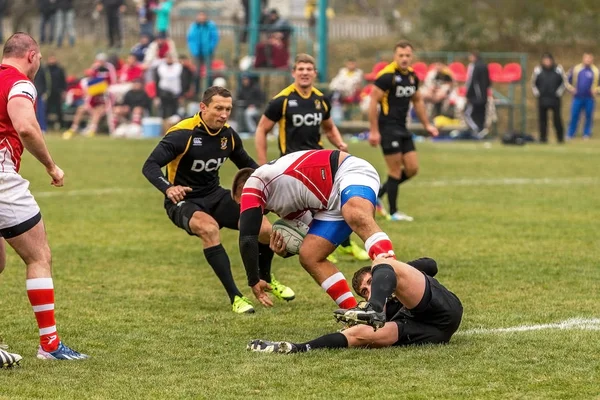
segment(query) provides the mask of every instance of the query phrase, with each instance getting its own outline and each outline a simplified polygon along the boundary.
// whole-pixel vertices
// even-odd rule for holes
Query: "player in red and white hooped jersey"
[[[291,153],[253,170],[248,168],[240,170],[234,178],[232,194],[241,205],[240,228],[240,250],[248,278],[248,282],[259,301],[266,306],[271,306],[271,301],[265,292],[270,287],[258,277],[258,237],[263,213],[271,211],[285,219],[300,219],[311,224],[300,250],[299,258],[302,265],[341,308],[354,308],[357,304],[343,275],[332,262],[327,261],[327,256],[354,231],[365,243],[367,251],[372,259],[378,256],[394,257],[391,240],[376,223],[374,217],[376,197],[380,182],[375,168],[366,161],[337,150],[311,150]],[[285,246],[280,235],[275,232],[271,238],[271,248],[280,255],[285,255]]]
[[[35,315],[39,329],[40,341],[37,357],[47,359],[65,359],[70,360],[88,357],[71,349],[62,343],[58,337],[54,313],[54,293],[51,269],[51,256],[39,207],[29,190],[29,182],[18,174],[24,147],[45,167],[53,185],[59,187],[63,186],[64,174],[51,158],[35,115],[36,90],[32,82],[40,66],[41,56],[39,46],[32,37],[25,33],[16,33],[9,38],[4,45],[2,62],[0,66],[0,194],[0,273],[4,269],[6,261],[4,240],[15,250],[27,265],[26,276],[27,294]]]

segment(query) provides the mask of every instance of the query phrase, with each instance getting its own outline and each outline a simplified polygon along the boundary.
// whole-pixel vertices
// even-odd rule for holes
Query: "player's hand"
[[[272,232],[270,238],[270,246],[271,250],[281,257],[285,257],[287,255],[286,244],[284,241],[283,237],[280,232]]]
[[[435,126],[430,124],[426,128],[426,130],[431,136],[436,137],[439,135],[439,131],[438,130]]]
[[[252,286],[252,291],[254,295],[263,306],[268,307],[274,306],[272,301],[266,292],[272,290],[271,286],[264,280],[260,280],[255,286]]]
[[[370,132],[369,133],[368,140],[371,146],[375,147],[379,145],[381,141],[381,135],[379,131],[372,131]]]
[[[52,178],[51,185],[58,187],[62,187],[64,184],[64,174],[63,169],[59,168],[55,163],[52,168],[48,169],[47,168],[47,172],[50,176]]]
[[[192,191],[192,188],[186,186],[182,186],[178,185],[179,186],[173,186],[167,189],[166,192],[166,196],[175,204],[176,204],[181,201],[185,198],[186,194]]]
[[[348,148],[348,147],[347,143],[343,142],[342,142],[337,146],[339,150],[343,152],[347,152]]]

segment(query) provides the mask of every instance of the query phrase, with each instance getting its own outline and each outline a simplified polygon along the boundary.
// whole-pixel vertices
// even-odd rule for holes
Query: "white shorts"
[[[0,173],[0,237],[9,238],[20,235],[30,229],[37,224],[41,218],[39,207],[29,190],[29,182],[16,173]]]
[[[328,203],[328,209],[315,214],[314,218],[324,221],[340,221],[344,219],[341,213],[343,194],[346,190],[352,191],[351,195],[356,195],[374,201],[380,188],[380,179],[378,174],[374,167],[367,161],[353,156],[348,156],[339,167],[334,179],[333,188]],[[369,195],[362,195],[355,190],[364,192]],[[372,193],[368,190],[371,189]]]

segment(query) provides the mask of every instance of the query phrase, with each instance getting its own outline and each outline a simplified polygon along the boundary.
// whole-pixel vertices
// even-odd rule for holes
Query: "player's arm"
[[[175,203],[179,202],[185,197],[185,193],[192,191],[189,187],[175,186],[168,181],[161,169],[180,155],[184,153],[191,139],[190,132],[185,130],[168,133],[158,144],[144,163],[142,170],[143,175],[159,190],[168,197]]]
[[[377,146],[381,140],[381,136],[379,130],[378,118],[379,116],[378,106],[382,100],[385,93],[383,89],[375,84],[370,94],[370,100],[368,113],[370,129],[369,134],[369,143],[373,146]],[[381,81],[379,85],[382,85]]]
[[[45,167],[47,172],[51,177],[53,186],[63,186],[64,173],[55,163],[52,158],[46,145],[41,129],[37,120],[33,103],[35,98],[35,89],[31,83],[19,83],[14,86],[9,95],[9,99],[7,105],[7,110],[9,117],[25,148]]]
[[[284,104],[286,100],[283,96],[274,98],[270,101],[264,113],[259,121],[255,135],[255,145],[257,156],[258,165],[264,165],[267,161],[267,135],[273,128],[276,122],[282,118]],[[285,134],[284,132],[280,132],[280,134]]]
[[[236,165],[238,169],[247,168],[251,168],[255,169],[259,167],[255,160],[248,154],[244,148],[243,143],[236,131],[232,129],[233,150],[230,156],[231,161]]]
[[[342,151],[347,151],[348,145],[344,142],[342,137],[338,129],[330,115],[331,105],[327,99],[324,99],[326,111],[325,110],[323,121],[321,125],[330,143],[337,148]]]
[[[427,132],[433,136],[438,136],[439,133],[436,127],[429,122],[425,105],[421,95],[419,91],[417,90],[411,99],[416,113],[418,118],[421,122]]]

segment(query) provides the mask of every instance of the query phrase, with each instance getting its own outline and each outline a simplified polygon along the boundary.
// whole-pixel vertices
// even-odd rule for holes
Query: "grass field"
[[[275,259],[274,271],[278,279],[296,289],[297,299],[269,310],[257,306],[255,315],[241,316],[231,313],[224,291],[203,258],[201,242],[177,229],[165,216],[161,196],[141,175],[141,166],[155,143],[151,141],[119,141],[102,139],[63,141],[53,136],[47,140],[55,158],[67,175],[67,185],[61,189],[52,188],[42,168],[27,155],[22,171],[43,211],[53,255],[59,333],[68,345],[93,356],[86,362],[45,362],[35,359],[38,332],[24,290],[24,266],[14,253],[9,251],[7,268],[0,278],[2,319],[0,334],[11,349],[25,356],[22,368],[0,372],[0,399],[158,399],[162,398],[227,399],[340,399],[345,398],[444,399],[600,399],[600,305],[600,176],[598,172],[600,143],[596,141],[544,146],[504,147],[500,145],[419,143],[420,175],[400,188],[400,209],[415,217],[415,223],[380,222],[393,239],[397,254],[404,260],[424,256],[434,257],[440,265],[439,280],[462,299],[465,309],[463,324],[450,345],[368,350],[323,351],[287,356],[258,355],[246,352],[245,345],[252,338],[304,341],[339,328],[331,315],[335,305],[300,267],[296,259]],[[222,239],[229,252],[238,285],[250,297],[237,247],[237,232],[222,231]],[[354,143],[352,152],[371,161],[383,173],[383,161],[378,150]],[[575,318],[594,320],[582,326],[581,321],[562,325],[563,329],[536,329],[531,325],[557,323]],[[339,266],[348,278],[362,264],[342,257]],[[228,187],[235,168],[229,162],[222,170],[222,183]],[[530,326],[504,332],[491,329]]]

